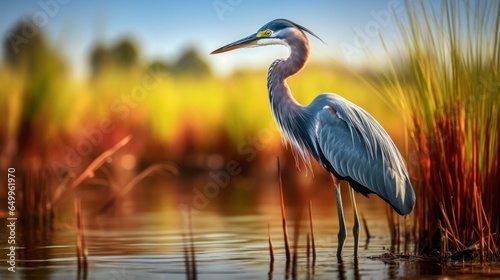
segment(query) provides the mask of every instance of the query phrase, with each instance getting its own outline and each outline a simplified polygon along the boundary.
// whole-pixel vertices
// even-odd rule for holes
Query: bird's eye
[[[260,37],[270,37],[272,35],[272,31],[270,29],[266,29],[266,30],[258,32],[257,36]]]

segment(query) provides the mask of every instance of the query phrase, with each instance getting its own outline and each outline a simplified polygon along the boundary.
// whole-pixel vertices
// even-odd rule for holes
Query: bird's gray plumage
[[[305,110],[312,110],[317,111],[315,128],[316,146],[316,154],[320,155],[317,160],[337,176],[348,181],[355,190],[363,194],[375,193],[388,202],[401,215],[409,214],[413,208],[415,198],[404,162],[393,142],[380,124],[363,109],[337,95],[331,94],[324,94],[317,97]],[[318,110],[322,105],[322,109]]]

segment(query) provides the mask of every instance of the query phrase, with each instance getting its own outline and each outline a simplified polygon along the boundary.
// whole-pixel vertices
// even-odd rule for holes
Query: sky
[[[33,1],[3,0],[0,4],[0,35],[4,38],[20,20],[32,19],[40,30],[68,63],[74,76],[87,76],[89,71],[88,59],[90,51],[97,42],[111,45],[123,37],[133,38],[139,46],[142,58],[146,61],[157,59],[175,61],[185,48],[194,46],[207,60],[217,73],[224,75],[238,68],[267,66],[276,58],[286,56],[288,51],[281,46],[269,47],[266,51],[253,49],[240,50],[222,55],[208,56],[212,50],[253,33],[266,23],[276,18],[286,18],[306,27],[319,36],[325,43],[310,37],[312,58],[321,61],[332,62],[341,61],[361,66],[367,59],[366,52],[375,57],[383,57],[384,53],[378,34],[380,33],[391,46],[397,32],[397,25],[394,18],[404,14],[403,0],[389,0],[377,1],[361,0],[347,1],[315,0],[311,1],[277,0],[270,1],[258,0],[227,0],[151,1],[43,0]]]

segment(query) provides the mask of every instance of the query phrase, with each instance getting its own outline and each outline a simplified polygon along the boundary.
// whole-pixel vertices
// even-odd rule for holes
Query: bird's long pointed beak
[[[209,54],[216,54],[225,52],[230,51],[236,49],[247,47],[251,47],[257,45],[257,40],[260,39],[257,35],[256,33],[249,36],[229,44],[213,51]]]

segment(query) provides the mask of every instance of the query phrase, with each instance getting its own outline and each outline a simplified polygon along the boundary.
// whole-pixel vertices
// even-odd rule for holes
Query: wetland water
[[[470,279],[499,276],[498,265],[478,266],[467,264],[443,265],[404,259],[378,258],[387,251],[390,244],[384,202],[375,197],[368,199],[357,195],[358,208],[367,220],[372,237],[366,244],[364,228],[361,232],[359,254],[357,261],[353,259],[352,216],[347,189],[343,185],[345,214],[349,233],[343,253],[343,262],[336,259],[337,219],[333,189],[325,186],[319,186],[311,189],[310,196],[313,203],[313,209],[317,256],[314,266],[306,261],[306,232],[309,226],[306,211],[303,216],[300,232],[296,275],[286,273],[285,255],[282,230],[278,188],[274,181],[258,182],[262,187],[254,188],[255,181],[243,181],[232,184],[212,198],[195,202],[192,197],[193,189],[186,189],[186,182],[150,183],[135,189],[108,212],[98,216],[91,214],[103,204],[106,191],[98,187],[85,187],[77,193],[82,199],[86,243],[89,252],[87,279],[186,279],[186,271],[183,234],[186,230],[186,225],[180,205],[201,203],[192,216],[198,279],[378,279],[411,278],[444,279],[451,277]],[[2,255],[1,279],[78,279],[76,256],[76,236],[73,219],[72,201],[67,201],[56,214],[53,231],[48,233],[40,230],[34,234],[33,229],[19,228],[21,247],[17,248],[16,273],[8,272],[6,265],[6,254]],[[294,228],[294,206],[296,198],[309,190],[290,190],[285,187],[285,195],[290,243],[293,244]],[[267,234],[269,222],[274,245],[275,263],[270,266]],[[6,249],[7,245],[2,237],[1,249]],[[200,184],[193,182],[199,179],[191,179],[189,184]]]

